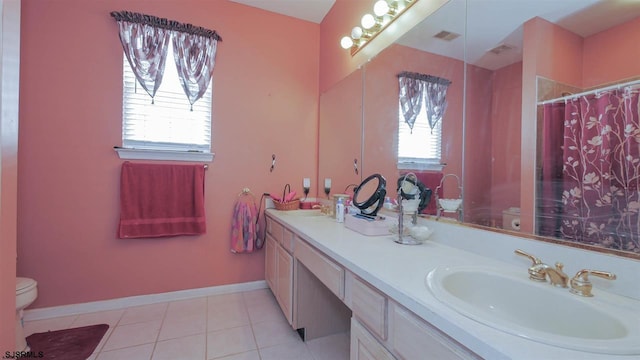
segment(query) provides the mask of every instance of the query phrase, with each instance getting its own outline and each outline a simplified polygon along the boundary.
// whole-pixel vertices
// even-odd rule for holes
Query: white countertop
[[[395,243],[393,235],[381,236],[364,236],[325,216],[302,216],[289,212],[269,209],[268,213],[294,231],[301,237],[343,266],[422,318],[481,356],[487,359],[640,359],[640,355],[624,356],[607,355],[577,351],[547,345],[503,332],[465,317],[436,299],[425,284],[425,277],[431,271],[439,267],[462,265],[480,265],[498,267],[513,274],[522,274],[523,279],[528,277],[529,260],[512,253],[515,249],[520,248],[541,258],[546,264],[561,260],[565,265],[565,271],[571,276],[578,270],[584,268],[611,271],[618,275],[617,282],[593,280],[594,301],[598,301],[598,291],[606,291],[640,314],[640,261],[530,240],[513,236],[420,218],[421,223],[434,230],[433,236],[422,245],[402,245]]]

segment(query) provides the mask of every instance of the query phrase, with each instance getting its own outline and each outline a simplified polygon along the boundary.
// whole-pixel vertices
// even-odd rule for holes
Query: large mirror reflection
[[[639,234],[640,128],[638,121],[638,86],[631,82],[640,79],[640,2],[624,0],[451,0],[406,35],[372,59],[355,74],[363,85],[348,102],[361,108],[360,117],[352,116],[357,128],[349,130],[350,145],[360,142],[361,157],[359,164],[363,176],[378,172],[392,181],[405,172],[415,172],[428,187],[441,190],[423,213],[436,214],[435,198],[463,198],[463,222],[477,226],[516,232],[536,239],[640,258]],[[421,107],[413,129],[407,126],[400,99],[401,86],[398,74],[408,72],[450,80],[446,93],[446,107],[437,126],[432,128]],[[335,136],[335,131],[322,132],[325,111],[344,112],[321,99],[320,173],[334,173],[332,160],[325,136]],[[436,142],[438,152],[420,156],[403,156],[401,148],[406,138],[420,135]],[[351,150],[340,151],[347,172],[346,158],[352,167]],[[625,114],[627,122],[615,123],[608,118]],[[337,88],[354,81],[347,77]],[[396,196],[395,189],[389,187],[389,196]],[[569,126],[573,122],[583,124],[581,128]]]

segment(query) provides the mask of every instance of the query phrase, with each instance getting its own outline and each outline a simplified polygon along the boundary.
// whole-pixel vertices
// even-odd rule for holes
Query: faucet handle
[[[528,269],[529,277],[530,279],[535,281],[546,282],[546,276],[543,270],[544,265],[540,259],[519,249],[515,249],[515,254],[523,256],[529,258],[532,262],[532,266]]]
[[[592,288],[592,284],[587,275],[591,275],[599,277],[610,280],[614,280],[617,278],[615,274],[608,272],[596,270],[583,269],[578,271],[575,276],[571,279],[570,283],[571,287],[570,292],[581,296],[588,297],[592,297],[593,295],[591,292]]]
[[[527,253],[520,249],[517,249],[513,252],[515,252],[515,254],[523,256],[529,258],[533,263],[533,265],[537,265],[542,264],[541,260],[538,258],[532,255]]]

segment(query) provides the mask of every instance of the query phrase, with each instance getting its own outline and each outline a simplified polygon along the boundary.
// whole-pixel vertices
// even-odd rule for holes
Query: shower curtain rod
[[[579,93],[557,98],[543,101],[537,103],[537,105],[544,105],[549,103],[553,103],[583,96],[595,93],[602,91],[606,91],[614,89],[618,89],[624,87],[640,84],[640,80],[635,80],[629,82],[617,84],[601,88],[591,90]]]

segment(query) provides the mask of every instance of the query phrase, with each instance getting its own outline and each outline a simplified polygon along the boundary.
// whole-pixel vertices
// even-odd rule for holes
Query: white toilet
[[[33,279],[21,277],[17,277],[16,280],[16,351],[29,351],[28,345],[25,338],[23,328],[23,309],[33,303],[37,297],[37,282]]]

